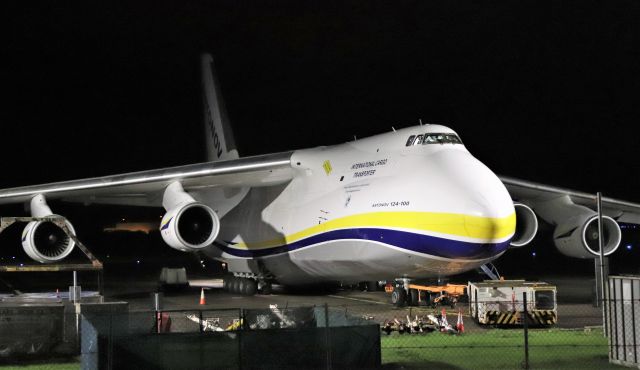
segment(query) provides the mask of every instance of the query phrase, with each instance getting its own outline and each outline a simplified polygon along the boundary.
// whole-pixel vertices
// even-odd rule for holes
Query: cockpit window
[[[424,139],[423,144],[462,144],[462,143],[458,136],[454,134],[446,133],[433,133],[431,134],[426,134]]]
[[[450,133],[427,133],[423,135],[411,135],[406,142],[406,146],[418,145],[435,144],[463,144],[459,138],[456,134]]]
[[[406,143],[406,146],[410,146],[412,145],[414,140],[416,136],[417,135],[411,135],[408,139]]]

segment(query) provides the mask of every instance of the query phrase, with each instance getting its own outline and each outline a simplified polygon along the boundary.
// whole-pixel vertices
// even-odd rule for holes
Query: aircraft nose
[[[435,161],[440,168],[443,175],[443,186],[452,196],[450,200],[457,213],[464,215],[464,222],[467,235],[473,242],[496,243],[501,243],[509,240],[515,231],[515,213],[511,197],[501,181],[492,171],[466,151],[450,150],[438,153]]]

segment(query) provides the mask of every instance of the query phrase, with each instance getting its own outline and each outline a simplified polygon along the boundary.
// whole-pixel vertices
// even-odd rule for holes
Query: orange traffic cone
[[[441,329],[440,327],[441,332],[445,332],[450,326],[447,320],[446,311],[444,307],[443,307],[441,311],[441,324],[440,322]]]
[[[205,305],[206,303],[205,301],[204,288],[201,288],[201,292],[199,304],[201,305]]]
[[[456,328],[459,333],[463,333],[464,331],[463,317],[462,316],[461,309],[459,309],[457,323]]]
[[[59,289],[56,289],[56,298],[59,298],[60,297],[59,293]]]

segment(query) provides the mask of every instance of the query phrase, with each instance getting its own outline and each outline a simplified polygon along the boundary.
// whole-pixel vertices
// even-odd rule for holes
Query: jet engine
[[[40,221],[32,221],[27,224],[23,231],[22,238],[22,244],[25,251],[29,257],[41,263],[52,263],[63,259],[71,253],[75,245],[75,243],[65,232],[62,228],[52,222]],[[75,234],[75,231],[70,222],[65,220],[66,225],[70,232]]]
[[[512,248],[517,248],[529,244],[535,236],[538,230],[538,221],[535,212],[529,207],[520,203],[515,203],[514,207],[516,215],[516,229],[510,244]]]
[[[209,207],[201,203],[196,202],[182,203],[169,211],[163,216],[160,229],[162,237],[169,246],[178,250],[186,252],[194,251],[205,247],[211,244],[216,238],[220,229],[220,221],[216,213]]]
[[[557,226],[553,235],[555,244],[559,251],[567,256],[579,258],[594,258],[599,256],[599,240],[598,219],[597,214],[593,213],[587,214],[583,214]],[[607,256],[615,252],[621,241],[621,229],[615,220],[607,216],[602,216],[603,255]]]

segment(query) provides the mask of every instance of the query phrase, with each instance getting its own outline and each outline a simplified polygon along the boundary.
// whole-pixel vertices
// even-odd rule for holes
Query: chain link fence
[[[597,306],[590,303],[560,302],[552,308],[526,304],[487,301],[483,316],[480,309],[465,300],[451,306],[427,304],[398,308],[385,303],[355,302],[344,305],[305,307],[272,307],[251,310],[235,309],[123,312],[88,312],[77,317],[69,314],[45,316],[41,310],[9,311],[2,311],[0,330],[0,361],[7,361],[52,349],[64,348],[67,353],[80,354],[82,368],[225,368],[236,369],[259,368],[391,368],[524,369],[607,369],[620,368],[619,364],[637,367],[640,312],[640,278],[611,277],[608,287],[608,299]],[[80,338],[74,341],[70,334],[76,329],[77,318]]]
[[[380,365],[385,368],[536,369],[596,369],[619,368],[609,362],[610,344],[602,331],[602,310],[589,304],[561,304],[550,324],[538,318],[539,313],[508,310],[500,314],[496,320],[484,324],[472,316],[469,304],[460,303],[454,307],[428,306],[392,308],[385,304],[362,303],[339,306],[273,308],[260,310],[210,310],[143,312],[130,313],[123,317],[105,316],[93,317],[90,321],[110,327],[101,329],[110,339],[105,354],[91,356],[108,356],[101,362],[109,364],[108,368],[118,368],[124,363],[146,367],[189,368],[188,363],[200,368],[368,368]],[[632,331],[630,321],[627,331]]]

